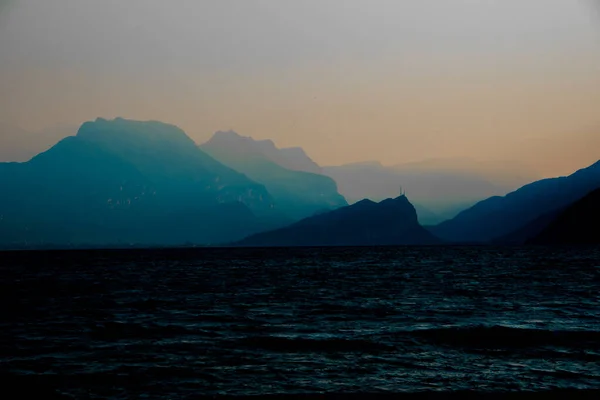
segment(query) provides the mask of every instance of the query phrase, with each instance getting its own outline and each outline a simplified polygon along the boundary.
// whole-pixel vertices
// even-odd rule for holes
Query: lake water
[[[404,247],[396,248],[132,250],[125,251],[19,252],[0,253],[0,297],[3,305],[0,323],[0,370],[2,376],[26,386],[48,387],[75,398],[182,398],[198,395],[247,395],[321,393],[413,393],[427,391],[449,392],[464,390],[494,392],[600,388],[600,248],[455,247]]]

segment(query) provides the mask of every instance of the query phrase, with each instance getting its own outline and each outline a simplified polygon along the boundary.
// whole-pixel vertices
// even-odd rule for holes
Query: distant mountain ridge
[[[266,158],[286,169],[317,174],[322,174],[322,168],[309,157],[304,150],[300,147],[278,148],[272,140],[256,140],[248,136],[243,136],[234,131],[231,130],[227,131],[218,131],[202,146],[211,147],[228,147],[231,155],[236,154],[240,156]]]
[[[423,171],[442,171],[456,173],[461,173],[467,176],[477,176],[486,180],[503,189],[507,188],[511,190],[520,187],[524,184],[538,180],[541,178],[540,174],[524,163],[512,160],[508,160],[496,161],[492,160],[484,161],[475,160],[467,157],[455,157],[453,158],[446,158],[428,159],[417,162],[412,162],[394,165],[392,168],[398,171]]]
[[[491,197],[462,212],[453,219],[431,228],[432,232],[443,239],[455,242],[471,242],[476,241],[483,242],[495,240],[510,241],[512,235],[517,240],[526,240],[528,236],[537,234],[563,209],[580,199],[592,190],[600,187],[600,160],[589,167],[579,170],[570,176],[540,180],[524,186],[517,190],[502,197]]]
[[[207,142],[199,147],[220,162],[246,175],[251,179],[264,185],[272,196],[278,209],[295,219],[300,219],[324,211],[348,205],[343,196],[338,193],[336,182],[327,176],[285,167],[297,162],[307,164],[309,159],[301,149],[288,149],[284,151],[277,148],[272,141],[256,141],[249,137],[244,137],[232,131],[218,132]]]
[[[317,174],[322,174],[322,168],[307,155],[303,148],[299,147],[290,147],[288,148],[283,148],[279,149],[279,156],[273,154],[274,161],[286,168],[297,171],[307,172]]]
[[[434,225],[452,217],[481,200],[491,196],[503,194],[514,188],[505,182],[521,181],[525,183],[530,181],[513,173],[511,168],[505,168],[506,172],[493,165],[485,171],[479,171],[476,162],[469,162],[461,160],[440,160],[406,164],[389,167],[375,161],[348,164],[340,166],[323,167],[323,172],[337,182],[340,191],[350,203],[366,197],[375,201],[398,195],[401,186],[411,198],[419,213],[419,220],[426,225]],[[495,179],[489,179],[487,175]]]
[[[175,126],[153,121],[134,121],[118,118],[111,121],[100,118],[81,126],[76,136],[67,137],[45,152],[24,163],[0,163],[0,185],[4,190],[0,200],[0,243],[54,243],[63,244],[86,243],[92,244],[105,243],[170,244],[177,245],[185,243],[210,244],[243,237],[251,233],[282,225],[290,221],[277,213],[271,196],[264,186],[221,164],[200,150],[184,132]]]
[[[349,206],[304,219],[289,226],[272,231],[256,234],[233,244],[239,246],[277,247],[282,246],[367,246],[390,245],[428,245],[442,243],[439,239],[430,233],[418,223],[416,210],[404,195],[393,199],[387,199],[379,203],[368,200],[363,200]]]

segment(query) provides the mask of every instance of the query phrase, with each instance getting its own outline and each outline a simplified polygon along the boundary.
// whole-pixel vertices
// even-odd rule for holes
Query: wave
[[[321,338],[317,339],[302,337],[252,336],[236,340],[231,344],[235,347],[244,347],[279,352],[366,352],[366,353],[395,351],[403,342],[403,338],[418,342],[440,346],[457,347],[474,350],[479,349],[495,349],[555,347],[574,348],[584,350],[600,351],[600,331],[590,330],[586,331],[550,330],[529,329],[501,326],[467,326],[465,327],[438,328],[395,332],[391,334],[376,337],[371,335],[360,339],[340,338]]]
[[[136,339],[159,338],[170,337],[195,333],[184,327],[171,325],[167,325],[132,323],[108,322],[94,326],[89,333],[91,338],[97,340],[103,340],[108,341],[126,339]]]
[[[215,395],[211,396],[198,396],[192,398],[198,400],[208,399],[219,400],[256,400],[260,399],[269,400],[358,400],[366,399],[381,400],[435,400],[458,399],[484,399],[489,400],[514,399],[563,398],[571,397],[581,399],[597,399],[600,394],[600,390],[582,390],[558,389],[554,390],[531,392],[514,392],[496,393],[469,391],[440,391],[389,393],[337,393],[315,394],[301,394],[242,396]]]
[[[205,399],[218,400],[275,400],[279,399],[294,400],[360,400],[365,399],[382,400],[411,399],[420,400],[471,399],[485,399],[489,400],[512,399],[564,398],[593,399],[600,398],[600,390],[556,389],[554,390],[489,392],[477,391],[432,391],[389,393],[363,391],[359,393],[320,393],[252,395],[205,395],[201,389],[194,395],[190,393],[186,398],[201,400]],[[0,377],[6,383],[2,386],[6,393],[19,393],[20,397],[34,397],[55,400],[71,400],[82,397],[65,394],[61,388],[64,383],[60,377],[38,375],[23,376],[2,373]],[[135,389],[135,382],[130,382],[127,376],[123,376],[121,380],[112,377],[107,381],[114,384],[116,380],[123,385],[124,389],[119,391],[125,396],[129,389]],[[144,393],[149,398],[164,398],[160,394],[159,386],[156,392],[150,390]],[[95,381],[95,384],[104,383]]]
[[[334,338],[322,339],[296,338],[291,338],[267,336],[259,336],[257,337],[249,337],[237,340],[234,344],[235,346],[248,347],[271,351],[284,352],[367,352],[390,351],[396,348],[393,346],[366,340],[358,340]]]
[[[541,346],[578,347],[592,349],[600,349],[600,331],[592,330],[547,330],[520,328],[495,325],[497,326],[476,326],[428,329],[401,332],[401,334],[410,336],[416,339],[440,345],[475,348],[480,347],[537,347]]]

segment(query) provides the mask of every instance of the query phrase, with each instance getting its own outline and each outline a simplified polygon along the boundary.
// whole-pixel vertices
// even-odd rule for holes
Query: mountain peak
[[[108,143],[114,141],[130,144],[137,144],[146,143],[155,146],[173,145],[186,146],[194,145],[194,142],[187,135],[184,131],[177,126],[157,121],[146,121],[130,120],[120,117],[110,120],[100,117],[92,121],[84,122],[79,129],[76,136],[81,138],[98,142]]]
[[[409,201],[406,195],[407,194],[402,194],[396,197],[391,199],[392,201],[405,203]]]
[[[223,137],[228,138],[245,138],[236,132],[237,131],[231,130],[224,131],[218,130],[220,131],[215,132],[213,136],[213,138]]]

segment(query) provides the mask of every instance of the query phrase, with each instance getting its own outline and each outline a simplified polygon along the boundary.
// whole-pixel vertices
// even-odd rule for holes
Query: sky
[[[392,164],[447,157],[469,157],[481,160],[512,160],[526,163],[544,176],[565,175],[600,159],[600,5],[598,0],[102,0],[0,0],[0,124],[38,133],[33,142],[49,140],[43,133],[48,127],[76,125],[96,117],[158,120],[178,125],[200,144],[216,131],[232,129],[245,136],[274,140],[280,147],[301,146],[322,166],[369,160]],[[0,131],[0,147],[6,144]]]

